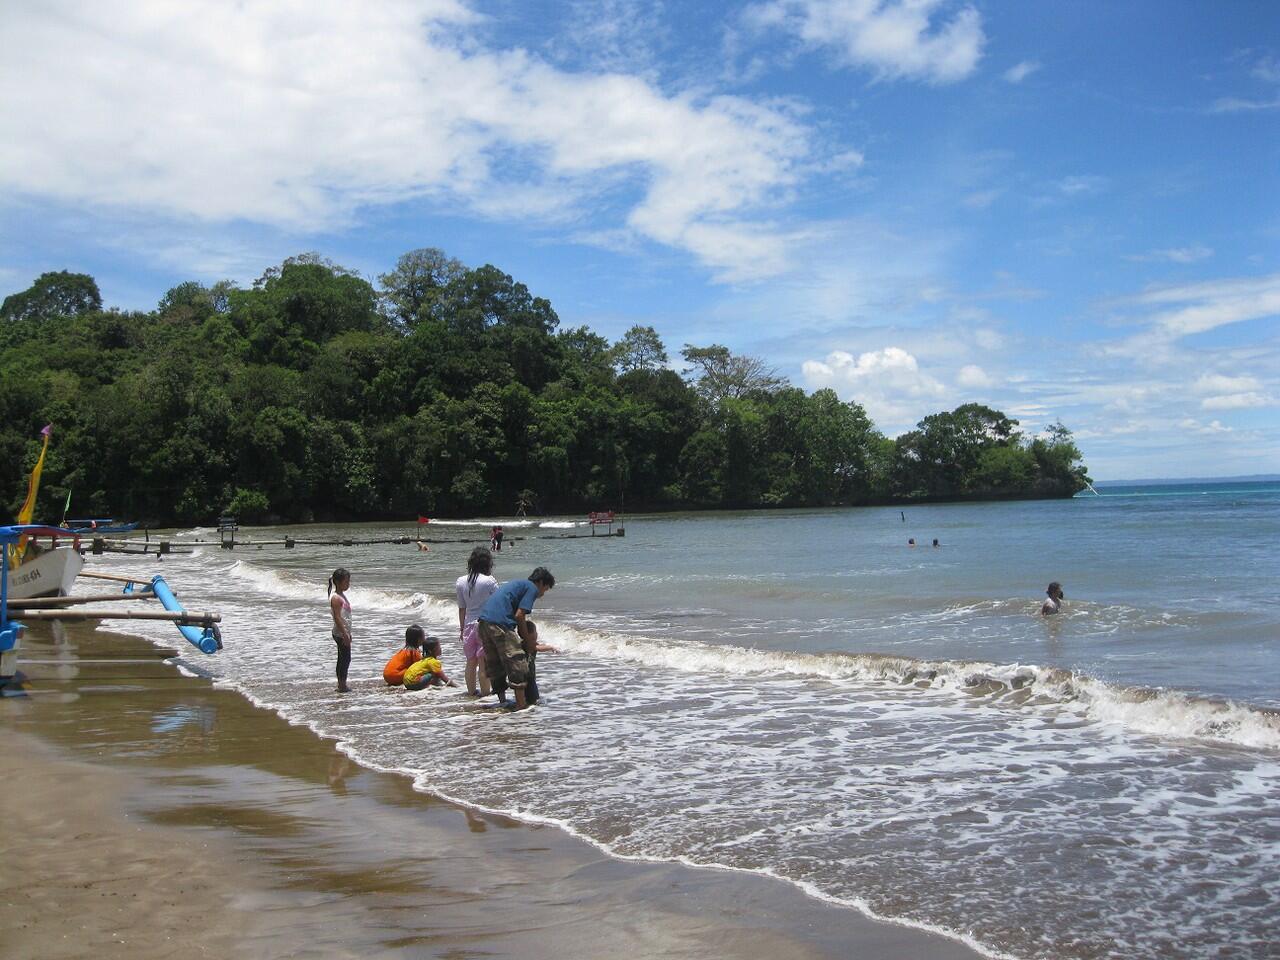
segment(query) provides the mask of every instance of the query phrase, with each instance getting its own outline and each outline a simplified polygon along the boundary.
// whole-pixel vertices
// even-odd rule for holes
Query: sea
[[[160,644],[184,645],[180,665],[314,730],[366,765],[410,777],[417,788],[476,808],[558,826],[616,856],[766,874],[833,905],[960,939],[987,956],[1010,958],[1280,957],[1280,482],[1111,486],[1073,499],[874,508],[661,514],[626,517],[624,537],[595,537],[583,518],[481,518],[396,523],[240,529],[241,541],[297,537],[298,545],[199,546],[158,566],[187,606],[220,610],[225,650],[206,658],[164,624],[127,625]],[[462,681],[454,584],[470,550],[499,521],[508,538],[494,570],[501,581],[547,566],[558,582],[533,610],[543,639],[560,649],[538,658],[542,704],[511,714],[450,688],[412,693],[384,686],[380,669],[415,621],[443,640],[445,668]],[[354,622],[353,694],[337,695],[325,586],[337,566],[351,569]],[[157,560],[110,556],[91,563],[118,572],[156,572]],[[1059,616],[1039,615],[1047,583],[1060,581],[1067,597]],[[218,539],[214,529],[164,533],[176,546]],[[420,535],[436,541],[428,553],[403,544],[362,542]],[[303,540],[352,540],[351,546],[306,544]]]

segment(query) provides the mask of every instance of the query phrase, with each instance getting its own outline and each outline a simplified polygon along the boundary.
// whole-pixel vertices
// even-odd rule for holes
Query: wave
[[[586,521],[543,521],[538,524],[539,528],[562,529],[574,528],[578,526],[586,525]]]
[[[287,573],[261,568],[247,561],[236,560],[226,570],[226,575],[264,593],[282,598],[318,603],[323,600],[327,584]],[[456,604],[416,591],[403,591],[363,588],[357,585],[348,590],[348,595],[355,607],[391,613],[411,611],[456,614]]]
[[[442,526],[478,527],[490,528],[496,526],[501,526],[505,528],[522,528],[535,525],[536,521],[526,520],[440,520],[432,519],[425,526],[429,527]]]
[[[865,682],[912,686],[923,691],[958,692],[994,705],[1023,709],[1069,708],[1091,722],[1119,726],[1129,731],[1163,738],[1192,739],[1269,750],[1280,749],[1280,711],[1166,689],[1120,686],[1080,672],[1031,664],[1005,664],[977,661],[919,659],[907,656],[870,653],[811,654],[763,651],[746,647],[608,634],[588,634],[576,628],[539,622],[549,641],[569,652],[682,672],[741,675],[745,661],[751,674],[812,678],[838,683]]]
[[[836,652],[823,654],[769,651],[727,644],[588,630],[538,618],[545,639],[569,653],[686,673],[740,675],[746,661],[752,674],[816,679],[836,683],[877,683],[912,686],[923,692],[959,693],[999,707],[1023,709],[1069,709],[1089,721],[1161,738],[1190,739],[1268,750],[1280,749],[1280,711],[1223,699],[1214,699],[1169,689],[1117,685],[1082,672],[1033,664],[919,658],[893,654]],[[237,559],[228,565],[223,574],[260,592],[285,599],[314,603],[324,595],[324,583],[285,572],[266,569]],[[440,617],[457,615],[452,599],[438,599],[424,592],[353,587],[348,594],[359,609]]]

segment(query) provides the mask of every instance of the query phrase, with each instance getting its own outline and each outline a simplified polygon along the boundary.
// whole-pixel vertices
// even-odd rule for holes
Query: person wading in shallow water
[[[528,705],[526,694],[529,660],[524,644],[532,639],[525,622],[536,601],[555,586],[555,578],[546,568],[540,567],[534,570],[526,580],[514,580],[501,585],[480,611],[478,630],[484,651],[486,670],[495,690],[501,692],[505,683],[514,690],[517,709],[523,709]]]
[[[1041,609],[1041,615],[1046,616],[1059,613],[1061,609],[1061,604],[1065,597],[1061,584],[1055,581],[1050,583],[1046,590],[1046,598],[1043,603]]]
[[[336,666],[337,688],[338,693],[349,692],[347,678],[351,657],[352,636],[351,631],[352,616],[350,603],[346,596],[346,591],[350,585],[350,573],[344,568],[337,568],[329,579],[327,590],[331,615],[333,620],[332,637],[337,647],[337,662]]]

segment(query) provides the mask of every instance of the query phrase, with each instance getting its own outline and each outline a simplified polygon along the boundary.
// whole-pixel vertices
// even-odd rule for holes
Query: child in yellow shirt
[[[407,668],[404,677],[404,687],[409,690],[421,690],[428,686],[454,686],[453,682],[445,673],[439,658],[441,654],[441,644],[439,638],[427,637],[423,642],[424,657]]]

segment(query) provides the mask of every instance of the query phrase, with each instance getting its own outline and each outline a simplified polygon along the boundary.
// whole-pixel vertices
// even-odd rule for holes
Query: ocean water
[[[471,544],[436,544],[428,554],[400,545],[205,548],[159,565],[188,607],[221,609],[226,650],[214,658],[184,652],[182,663],[331,738],[368,765],[409,775],[420,788],[486,809],[557,824],[617,856],[665,859],[771,874],[828,901],[961,938],[993,957],[1275,957],[1280,950],[1280,568],[1280,484],[1102,488],[1101,496],[1062,501],[633,517],[624,539],[552,539],[590,529],[568,517],[504,523],[512,543],[498,558],[499,580],[549,566],[559,582],[534,610],[544,638],[562,649],[538,658],[544,704],[521,715],[490,709],[451,689],[414,693],[384,687],[379,672],[411,621],[444,638],[446,670],[462,676],[453,588]],[[324,581],[337,565],[353,570],[354,694],[335,695]],[[415,532],[412,524],[292,528],[295,537],[380,538]],[[433,537],[485,537],[493,517],[428,527]],[[1037,608],[1049,580],[1064,584],[1065,613],[1042,619]],[[119,571],[155,570],[156,562],[110,556],[92,563]],[[163,643],[182,643],[170,627],[146,624],[136,630]],[[175,539],[213,539],[212,530],[194,530]],[[281,529],[241,532],[279,538]]]

